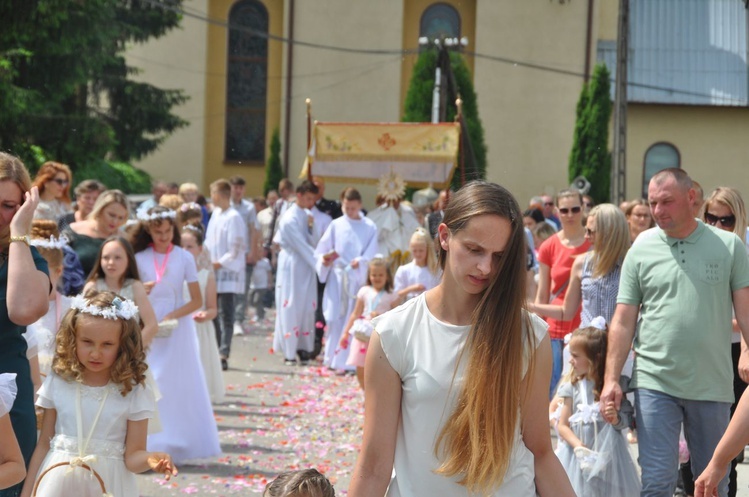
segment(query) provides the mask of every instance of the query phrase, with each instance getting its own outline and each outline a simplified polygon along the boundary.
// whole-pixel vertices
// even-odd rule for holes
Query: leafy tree
[[[479,116],[477,104],[477,98],[468,69],[461,55],[455,52],[449,52],[450,64],[460,96],[463,101],[463,113],[475,158],[475,164],[471,164],[471,158],[468,150],[464,150],[466,166],[465,176],[467,180],[485,178],[486,170],[486,156],[487,150],[484,138],[484,132]],[[420,54],[414,67],[411,79],[405,100],[403,122],[431,122],[432,96],[439,51],[435,49],[427,49]],[[447,108],[446,117],[447,121],[453,121],[457,111],[454,97],[450,96],[447,100]],[[459,168],[454,174],[451,186],[456,189],[462,185]]]
[[[161,36],[179,25],[180,18],[177,13],[156,7],[143,0],[0,0],[0,18],[4,19],[4,29],[0,31],[0,148],[22,157],[32,170],[40,155],[69,164],[75,170],[84,169],[103,181],[112,170],[133,169],[126,162],[140,159],[152,152],[174,131],[188,123],[171,113],[172,108],[187,100],[182,90],[165,90],[132,79],[139,71],[127,64],[124,55],[127,46]],[[144,172],[130,171],[128,176],[141,177]],[[180,5],[182,0],[173,0],[173,4]]]
[[[281,162],[280,154],[281,146],[279,129],[275,128],[273,132],[270,147],[270,154],[265,169],[265,180],[263,188],[264,195],[267,195],[268,191],[278,188],[280,181],[284,178],[284,174]]]
[[[574,132],[574,139],[569,161],[569,181],[580,175],[584,176],[591,184],[591,189],[589,193],[597,203],[608,202],[610,195],[611,156],[608,149],[609,122],[612,110],[612,104],[610,96],[610,74],[604,64],[598,64],[595,68],[590,83],[584,85],[577,106],[577,119]]]

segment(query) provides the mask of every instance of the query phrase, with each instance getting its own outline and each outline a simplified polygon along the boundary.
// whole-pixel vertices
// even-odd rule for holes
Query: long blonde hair
[[[31,187],[31,180],[29,174],[21,160],[14,156],[0,151],[0,181],[11,181],[17,184],[21,191],[21,197],[20,201],[23,202],[25,193],[29,191]],[[7,247],[9,243],[10,231],[10,226],[8,225],[0,231],[0,247]]]
[[[420,227],[416,229],[411,237],[409,244],[424,244],[427,253],[426,260],[426,266],[432,275],[437,275],[439,270],[439,264],[435,249],[435,245],[427,230]]]
[[[596,234],[593,246],[592,258],[593,268],[592,274],[594,278],[600,278],[612,272],[616,265],[622,262],[631,245],[629,227],[624,213],[615,205],[607,203],[597,205],[590,210],[589,217],[595,217],[596,229]]]
[[[457,364],[466,359],[464,380],[461,386],[455,410],[450,415],[436,441],[435,454],[442,462],[436,473],[449,477],[459,477],[458,483],[465,486],[471,493],[486,494],[500,486],[508,469],[519,419],[519,410],[523,399],[528,390],[521,387],[524,375],[524,366],[528,364],[527,371],[533,371],[533,354],[527,353],[535,348],[535,337],[532,331],[529,315],[524,311],[526,242],[521,212],[517,203],[508,190],[496,184],[476,181],[467,184],[454,195],[444,212],[443,222],[452,234],[459,232],[475,217],[490,214],[507,219],[511,225],[511,232],[496,274],[473,311],[471,328]],[[440,246],[439,260],[443,270],[449,253]]]
[[[732,231],[743,240],[746,240],[747,228],[747,216],[744,202],[738,190],[730,187],[718,187],[712,191],[707,200],[704,202],[702,210],[702,218],[704,221],[710,205],[715,201],[726,206],[730,209],[736,220]]]

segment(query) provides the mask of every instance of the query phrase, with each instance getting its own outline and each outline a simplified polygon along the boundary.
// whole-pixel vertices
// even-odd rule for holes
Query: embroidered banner
[[[393,171],[403,178],[409,187],[425,187],[431,183],[434,187],[443,188],[449,184],[457,164],[460,126],[456,123],[327,123],[315,122],[308,160],[312,165],[312,175],[335,181],[376,183],[378,179]],[[308,164],[305,163],[301,176],[306,177]]]

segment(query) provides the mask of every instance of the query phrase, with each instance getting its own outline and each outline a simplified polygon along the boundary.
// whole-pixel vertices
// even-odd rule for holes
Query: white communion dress
[[[146,385],[137,385],[123,398],[120,385],[111,383],[100,387],[87,386],[74,381],[69,382],[52,372],[47,377],[38,393],[37,405],[46,409],[56,409],[55,434],[50,443],[50,449],[40,467],[37,478],[35,495],[47,497],[102,497],[103,493],[118,497],[139,496],[135,475],[125,467],[124,456],[128,420],[137,421],[151,418],[155,408],[155,399],[152,389]]]

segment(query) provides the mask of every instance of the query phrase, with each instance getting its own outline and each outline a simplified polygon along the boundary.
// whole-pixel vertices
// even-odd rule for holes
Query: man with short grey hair
[[[745,339],[749,339],[749,260],[744,243],[734,234],[705,225],[693,216],[696,194],[691,179],[683,170],[672,168],[657,173],[649,182],[648,197],[652,214],[658,226],[653,235],[638,241],[629,251],[623,263],[616,309],[610,328],[604,388],[600,400],[602,405],[612,401],[618,409],[622,396],[618,379],[633,342],[636,357],[630,386],[634,389],[639,446],[639,462],[642,469],[642,497],[672,497],[676,485],[679,435],[682,423],[690,451],[693,474],[698,475],[704,470],[728,424],[730,406],[734,399],[731,352],[732,306]],[[719,496],[727,496],[727,474],[719,486]]]

